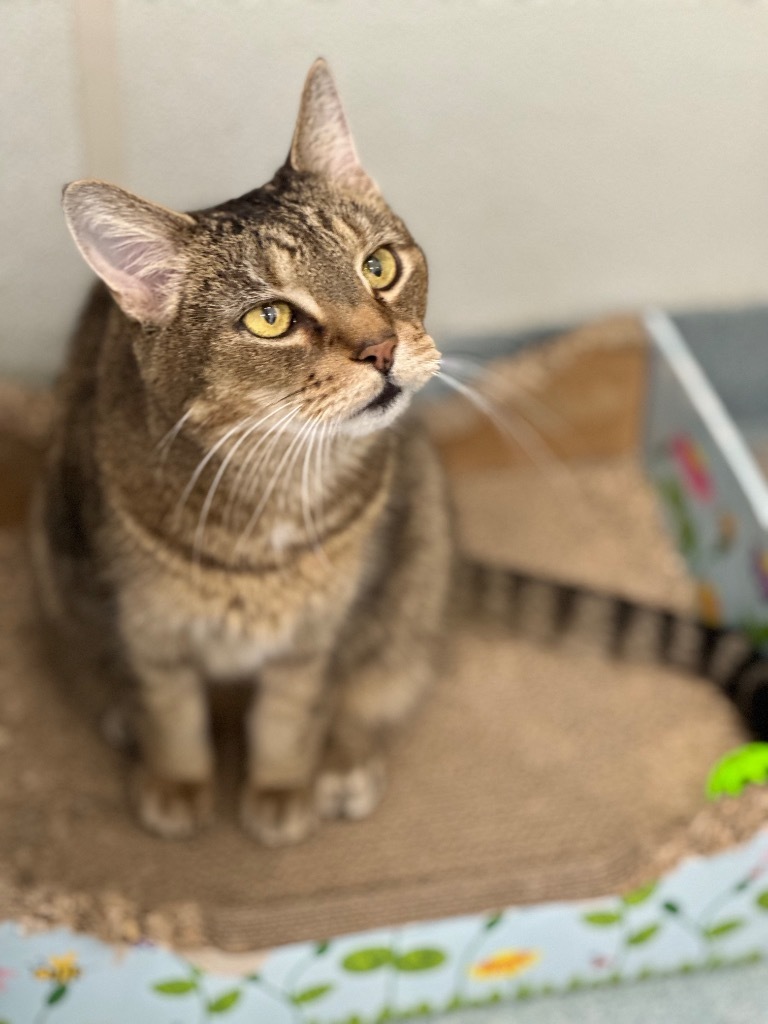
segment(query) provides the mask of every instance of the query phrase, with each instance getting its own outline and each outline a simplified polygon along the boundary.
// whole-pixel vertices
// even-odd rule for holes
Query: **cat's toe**
[[[240,816],[242,826],[245,831],[264,845],[274,847],[296,844],[304,840],[316,830],[319,821],[315,808],[312,790],[308,788],[294,789],[262,789],[252,786],[245,786],[241,799]]]
[[[192,836],[211,819],[213,810],[213,784],[208,780],[196,782],[176,780],[160,777],[142,768],[136,775],[134,782],[134,795],[140,821],[150,831],[164,838],[181,839]]]
[[[337,767],[325,769],[319,776],[316,785],[316,804],[318,812],[323,818],[344,818],[352,820],[360,820],[370,815],[380,803],[386,787],[386,774],[383,759],[375,757],[365,762],[344,769]]]

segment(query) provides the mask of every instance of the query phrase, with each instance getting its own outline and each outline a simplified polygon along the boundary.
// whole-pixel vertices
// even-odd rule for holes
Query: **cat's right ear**
[[[290,165],[296,171],[320,174],[342,187],[359,192],[378,191],[377,187],[361,166],[341,100],[329,67],[324,59],[319,58],[312,65],[305,82],[289,158]]]
[[[117,186],[94,180],[81,180],[64,187],[62,202],[68,226],[84,259],[109,288],[117,302],[128,316],[143,323],[163,324],[168,322],[176,311],[185,265],[186,240],[194,223],[193,219],[142,199]]]

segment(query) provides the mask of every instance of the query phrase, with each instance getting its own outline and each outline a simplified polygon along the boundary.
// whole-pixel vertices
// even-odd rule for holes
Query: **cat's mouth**
[[[377,410],[386,410],[399,396],[402,392],[402,388],[394,383],[390,380],[386,380],[384,386],[377,396],[357,413],[357,416],[365,412]]]

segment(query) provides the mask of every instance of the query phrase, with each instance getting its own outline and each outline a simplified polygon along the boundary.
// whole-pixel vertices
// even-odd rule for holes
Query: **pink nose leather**
[[[397,338],[391,337],[382,341],[368,345],[364,345],[360,351],[355,357],[357,361],[372,363],[381,373],[385,374],[391,369],[394,358],[394,354],[397,344]]]

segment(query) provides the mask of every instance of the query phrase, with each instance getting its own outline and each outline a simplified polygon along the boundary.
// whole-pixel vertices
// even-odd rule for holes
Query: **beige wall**
[[[108,177],[171,206],[194,207],[238,194],[264,181],[286,154],[303,74],[317,53],[329,57],[341,86],[364,160],[428,252],[433,278],[429,325],[438,337],[473,335],[570,320],[648,302],[691,307],[768,300],[768,3],[756,0],[394,0],[0,0],[0,369],[36,374],[54,369],[87,279],[58,213],[58,192],[63,182],[85,174]]]

